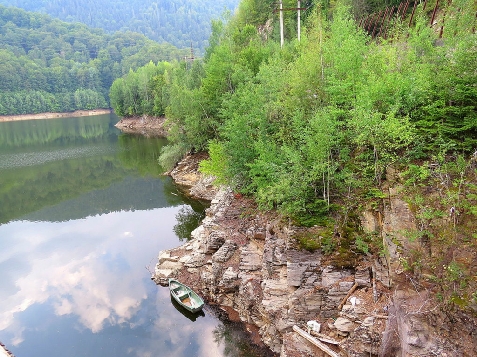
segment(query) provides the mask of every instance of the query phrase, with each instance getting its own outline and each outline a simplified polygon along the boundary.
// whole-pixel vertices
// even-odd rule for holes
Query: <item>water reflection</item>
[[[188,356],[264,356],[260,353],[253,354],[249,344],[237,350],[230,345],[241,346],[243,336],[222,332],[231,329],[207,311],[194,322],[171,304],[168,289],[156,286],[149,278],[159,251],[177,246],[180,238],[185,238],[196,225],[204,209],[202,205],[182,197],[170,179],[158,175],[157,155],[165,140],[119,136],[110,117],[103,117],[17,122],[0,127],[0,339],[17,356],[53,357]]]
[[[191,237],[191,232],[198,226],[205,215],[204,210],[198,210],[188,206],[183,206],[176,215],[176,219],[177,223],[173,228],[174,232],[181,241],[185,240],[189,240]]]
[[[178,312],[179,312],[186,318],[193,322],[194,322],[200,317],[204,317],[205,315],[204,311],[199,311],[194,313],[184,308],[184,307],[177,303],[177,302],[171,295],[170,299],[171,303],[175,308]]]
[[[169,204],[176,204],[181,200],[170,194],[176,190],[169,186],[164,192],[158,187],[153,188],[163,196],[159,206],[154,205],[157,200],[144,199],[144,193],[148,193],[148,197],[154,197],[146,186],[154,181],[130,184],[131,180],[124,182],[126,176],[158,177],[162,171],[157,162],[157,157],[166,140],[162,138],[146,138],[138,136],[119,135],[119,131],[113,125],[115,116],[105,115],[92,117],[26,121],[1,123],[0,140],[0,224],[43,209],[52,207],[59,208],[58,204],[68,201],[77,203],[77,198],[83,198],[88,194],[89,207],[93,209],[88,214],[94,214],[124,209],[139,209],[148,204],[152,207],[163,207]],[[88,210],[83,203],[72,216],[61,219],[78,218]],[[164,185],[173,186],[169,179],[163,178]],[[108,188],[108,198],[98,193]],[[135,205],[129,208],[124,202],[131,202]],[[103,207],[99,206],[100,201],[107,204]],[[115,189],[121,193],[111,192]]]
[[[168,289],[158,287],[150,281],[150,276],[144,263],[150,261],[159,250],[169,248],[176,243],[171,238],[175,215],[181,207],[170,207],[150,211],[118,212],[66,222],[33,222],[19,221],[0,226],[0,235],[4,249],[0,253],[2,266],[0,279],[7,289],[2,289],[2,304],[0,308],[0,329],[3,341],[8,343],[12,351],[19,356],[58,356],[71,355],[71,347],[79,350],[73,355],[98,356],[222,356],[223,346],[217,343],[213,334],[218,322],[213,315],[203,315],[196,326],[171,304]],[[105,352],[105,340],[108,348]]]

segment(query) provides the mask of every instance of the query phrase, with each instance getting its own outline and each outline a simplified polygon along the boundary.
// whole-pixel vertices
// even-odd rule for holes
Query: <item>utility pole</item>
[[[188,67],[188,63],[192,63],[196,59],[194,53],[193,45],[191,40],[190,51],[190,57],[188,56],[184,56],[184,61],[186,62],[186,66]]]
[[[298,33],[297,36],[299,42],[301,39],[301,5],[301,1],[299,0],[297,0],[297,31]]]
[[[295,8],[283,8],[283,0],[280,0],[279,7],[279,9],[274,11],[275,12],[279,11],[280,13],[280,39],[281,47],[283,47],[284,43],[284,34],[283,13],[285,11],[297,11],[297,36],[299,42],[301,38],[301,10],[307,10],[307,8],[302,8],[301,5],[301,0],[297,0],[297,7]]]
[[[281,48],[283,48],[284,42],[284,32],[283,15],[283,5],[282,0],[280,0],[280,40]]]

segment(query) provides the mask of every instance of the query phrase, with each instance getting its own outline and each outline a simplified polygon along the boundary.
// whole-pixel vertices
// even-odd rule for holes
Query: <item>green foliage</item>
[[[122,116],[159,115],[164,114],[164,109],[165,105],[163,95],[163,90],[165,86],[164,73],[171,65],[165,62],[161,62],[156,65],[151,61],[145,66],[138,68],[137,71],[130,70],[128,74],[114,81],[110,89],[110,95],[111,105],[117,114]]]
[[[359,236],[358,236],[355,241],[356,249],[360,252],[364,254],[368,254],[370,252],[370,248],[368,244],[368,243]]]
[[[201,161],[199,164],[199,171],[207,175],[211,175],[216,177],[216,184],[224,184],[228,182],[224,176],[228,169],[226,169],[228,160],[227,159],[224,152],[224,148],[222,144],[217,142],[210,142],[208,149],[209,155],[209,159]]]
[[[220,16],[226,8],[231,11],[237,7],[239,0],[201,0],[145,1],[138,0],[126,1],[104,0],[103,1],[83,0],[79,3],[73,0],[52,1],[40,0],[1,0],[0,2],[6,5],[19,7],[29,11],[39,11],[69,22],[81,22],[93,28],[101,28],[110,33],[127,30],[141,33],[151,39],[161,43],[167,42],[179,48],[190,48],[191,45],[202,52],[207,45],[207,40],[210,35],[210,21]],[[30,21],[25,16],[18,16],[18,22],[23,25],[32,24],[42,20],[36,18]]]
[[[326,236],[321,239],[321,249],[324,254],[328,255],[334,252],[336,247],[336,245],[334,241],[332,236]]]
[[[315,228],[301,232],[297,233],[295,237],[296,238],[300,248],[307,250],[312,252],[318,250],[316,249],[321,249],[324,254],[331,254],[335,249],[336,245],[333,239],[333,232],[331,229],[324,227],[315,227]]]
[[[315,236],[311,235],[302,235],[298,237],[298,242],[301,248],[311,252],[315,251],[320,248],[320,243],[318,239]]]

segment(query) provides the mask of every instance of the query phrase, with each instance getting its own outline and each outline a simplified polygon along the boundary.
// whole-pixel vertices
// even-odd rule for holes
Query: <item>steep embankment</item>
[[[422,246],[420,241],[410,242],[403,233],[416,230],[416,219],[410,207],[400,196],[397,182],[389,177],[388,197],[381,199],[381,208],[360,212],[363,230],[379,234],[383,243],[383,255],[379,257],[362,255],[359,259],[350,260],[338,250],[326,255],[320,250],[311,252],[301,249],[297,239],[307,234],[320,236],[320,228],[305,229],[292,226],[273,212],[259,212],[252,201],[223,188],[216,194],[203,222],[192,234],[192,239],[178,248],[161,252],[153,279],[159,284],[167,284],[167,277],[176,277],[198,290],[210,303],[219,305],[246,324],[250,331],[258,332],[263,342],[281,356],[316,356],[323,353],[293,332],[293,325],[303,327],[309,319],[321,323],[321,335],[311,332],[320,338],[326,338],[330,347],[337,352],[351,356],[419,356],[424,355],[455,356],[473,356],[477,354],[477,320],[469,314],[450,309],[438,301],[431,286],[416,280],[403,267],[403,255]],[[204,180],[194,171],[198,159],[191,155],[171,173],[175,180],[189,186]]]

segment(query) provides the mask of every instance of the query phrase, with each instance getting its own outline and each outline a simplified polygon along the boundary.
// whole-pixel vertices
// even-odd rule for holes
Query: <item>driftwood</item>
[[[341,357],[341,355],[337,353],[324,344],[314,337],[310,335],[306,332],[294,324],[293,329],[293,330],[306,339],[321,350],[326,353],[330,356],[335,357]]]
[[[347,295],[345,297],[341,302],[338,307],[338,310],[341,310],[349,297],[350,297],[353,292],[357,289],[358,285],[358,283],[355,283],[349,291]]]

